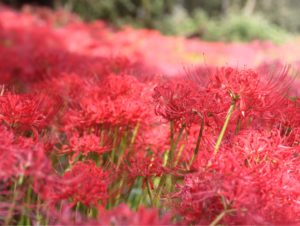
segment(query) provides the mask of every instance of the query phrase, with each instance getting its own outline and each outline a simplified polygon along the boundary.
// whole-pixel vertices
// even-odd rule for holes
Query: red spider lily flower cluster
[[[202,105],[201,113],[208,124],[203,125],[203,142],[207,142],[206,131],[214,131],[212,139],[216,139],[212,149],[209,145],[200,146],[199,152],[191,166],[193,173],[184,176],[184,183],[177,186],[178,190],[174,195],[176,209],[184,218],[186,223],[199,224],[293,224],[299,221],[298,217],[300,208],[299,203],[299,170],[296,162],[299,162],[299,147],[294,143],[296,138],[293,131],[298,131],[297,116],[298,102],[297,97],[289,98],[288,87],[290,80],[286,75],[286,71],[271,80],[264,79],[264,74],[253,70],[237,70],[230,68],[224,68],[218,70],[209,78],[206,91],[200,84],[199,92],[205,92],[206,101],[200,100],[190,104],[189,109],[197,109],[197,103],[205,103],[210,102],[217,106],[223,106],[215,111],[210,104]],[[156,112],[171,122],[175,119],[160,112]],[[210,123],[213,115],[218,119],[215,123]],[[295,111],[294,116],[290,115],[291,111]],[[174,88],[171,92],[177,92]],[[158,106],[163,103],[157,102]],[[194,124],[200,123],[195,120]]]
[[[59,108],[59,101],[44,94],[20,94],[4,93],[0,98],[0,107],[1,121],[5,124],[19,132],[33,131],[36,135],[42,129],[49,125],[53,119]]]
[[[226,57],[230,63],[237,52],[245,62],[254,53],[251,49],[256,48],[258,54],[269,48],[279,52],[285,47],[276,47],[270,44],[210,44],[199,41],[163,36],[157,32],[127,28],[116,31],[100,21],[88,24],[73,16],[63,12],[54,12],[42,9],[26,8],[19,12],[0,6],[0,225],[177,225],[258,224],[283,225],[300,223],[300,136],[300,106],[297,80],[281,61],[269,62],[268,58],[258,67],[249,68],[216,67],[214,63],[181,72],[181,62],[192,63],[187,60],[206,49],[215,59],[207,58],[208,62],[220,62]],[[254,65],[249,59],[247,65]]]

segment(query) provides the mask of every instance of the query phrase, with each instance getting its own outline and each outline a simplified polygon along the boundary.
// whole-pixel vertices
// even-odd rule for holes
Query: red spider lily
[[[117,57],[105,58],[103,61],[102,70],[98,72],[100,75],[119,74],[123,74],[127,72],[131,69],[133,68],[133,62],[129,62],[131,61],[126,57],[122,56],[115,56]]]
[[[101,138],[98,136],[94,134],[83,134],[85,135],[81,136],[80,137],[78,133],[74,133],[69,139],[69,145],[64,147],[62,152],[65,153],[74,152],[75,154],[74,158],[75,158],[80,154],[84,155],[82,156],[86,156],[90,153],[93,152],[99,154],[106,153],[104,152],[110,151],[111,147],[107,146],[101,146]]]
[[[199,143],[198,152],[195,160],[195,164],[191,165],[192,169],[195,167],[196,169],[200,166],[207,164],[207,162],[210,157],[213,150],[214,145],[217,138],[218,132],[215,131],[215,128],[212,128],[205,126],[202,133],[201,142]],[[179,162],[183,163],[185,162],[189,162],[191,159],[195,151],[197,144],[197,139],[199,138],[199,134],[200,126],[202,125],[194,125],[189,129],[188,133],[185,138],[180,141],[178,145],[178,149],[183,148],[181,156],[180,154]],[[227,141],[227,136],[224,140],[224,143],[228,142]]]
[[[146,179],[151,177],[152,176],[161,176],[164,171],[165,171],[160,157],[152,156],[147,157],[140,155],[132,157],[129,159],[129,163],[124,166],[124,167],[128,173],[128,174],[131,179],[135,179],[140,176]]]
[[[216,73],[216,70],[217,68],[211,66],[205,65],[206,66],[201,65],[194,68],[189,68],[185,69],[187,80],[191,81],[197,84],[202,87],[207,87],[208,83],[209,80],[212,74]]]
[[[252,211],[252,207],[258,198],[255,197],[256,191],[251,182],[245,175],[237,177],[237,175],[221,174],[210,172],[200,172],[194,175],[186,176],[184,184],[181,189],[180,194],[181,199],[180,199],[177,210],[185,217],[185,223],[208,224],[214,221],[217,217],[223,213],[224,215],[220,222],[229,222],[238,224],[261,223],[265,222],[255,222],[256,217],[250,216],[248,211]],[[252,199],[252,203],[243,203],[243,199],[248,199]]]
[[[57,177],[52,166],[52,164],[46,155],[42,144],[36,143],[31,139],[17,138],[12,135],[12,133],[8,132],[5,128],[1,127],[1,139],[0,156],[0,179],[2,185],[7,185],[6,189],[10,189],[14,186],[18,185],[18,190],[12,190],[13,194],[17,196],[16,199],[22,199],[26,190],[30,188],[25,186],[29,186],[28,181],[32,182],[36,185],[43,184],[45,186],[47,183],[50,186],[57,178]],[[16,208],[15,204],[13,200],[11,200],[12,204],[12,212]],[[34,188],[39,188],[36,186],[34,186]],[[38,193],[40,191],[37,189]]]
[[[129,207],[124,204],[122,204],[117,207],[109,211],[108,211],[103,208],[100,209],[99,221],[98,221],[100,225],[102,224],[107,225],[111,224],[116,225],[172,225],[171,220],[171,215],[169,214],[165,214],[161,217],[156,209],[152,208],[153,209],[147,209],[143,207],[138,208],[137,212],[133,212],[133,211],[129,209]]]
[[[153,123],[155,125],[148,126],[147,128],[143,129],[143,131],[138,133],[134,143],[134,149],[137,150],[150,150],[155,153],[158,154],[162,154],[169,148],[170,142],[170,133],[169,126],[165,124],[163,125],[156,125]]]
[[[95,219],[86,218],[81,214],[72,210],[72,206],[64,203],[60,212],[54,209],[43,211],[50,216],[49,222],[52,225],[112,225],[118,226],[125,225],[173,225],[171,219],[171,214],[167,213],[161,215],[157,209],[153,208],[149,208],[141,207],[136,211],[131,210],[127,205],[121,204],[117,207],[110,210],[107,210],[101,206],[98,208],[99,216]]]
[[[49,93],[54,93],[62,98],[66,104],[74,103],[75,102],[79,101],[79,100],[89,88],[89,84],[93,84],[93,82],[88,80],[91,80],[89,79],[84,79],[80,76],[77,74],[73,74],[63,73],[58,76],[55,76],[51,77],[44,81],[37,83],[34,84],[32,88],[37,91],[40,90],[44,90]]]
[[[113,127],[127,127],[134,128],[139,123],[143,125],[148,123],[144,119],[153,115],[147,108],[148,102],[143,95],[149,91],[143,90],[143,86],[134,79],[129,79],[126,77],[122,77],[112,76],[105,79],[100,83],[98,87],[88,91],[86,95],[82,97],[78,104],[74,105],[65,115],[66,126],[66,130],[73,128],[79,128],[83,129],[102,125],[106,128]],[[113,82],[114,77],[117,82]]]
[[[285,107],[283,109],[279,109],[271,114],[267,115],[265,118],[267,122],[271,125],[275,125],[281,129],[282,134],[287,135],[288,135],[291,130],[295,129],[300,126],[299,115],[300,105],[299,98],[297,98],[291,97],[290,99],[286,99],[284,103],[285,103]]]
[[[300,210],[299,205],[299,171],[297,167],[299,159],[297,154],[298,150],[294,148],[290,148],[283,145],[279,130],[268,131],[258,131],[251,130],[242,132],[232,140],[232,143],[226,144],[218,155],[212,157],[203,155],[198,157],[206,158],[209,161],[195,162],[194,166],[196,173],[185,176],[185,181],[183,185],[180,185],[180,193],[176,194],[175,197],[180,197],[179,211],[185,218],[187,222],[203,224],[214,222],[215,220],[219,223],[254,224],[293,224],[299,221],[296,216],[298,215]],[[198,169],[195,167],[198,163]],[[286,211],[288,208],[290,212]]]
[[[279,224],[286,224],[295,223],[299,220],[295,217],[299,214],[299,208],[298,203],[299,195],[297,178],[291,178],[283,182],[279,182],[274,176],[280,174],[278,170],[271,172],[265,172],[261,166],[252,171],[246,169],[232,168],[230,172],[202,172],[186,177],[184,185],[181,187],[179,211],[185,218],[187,222],[192,222],[202,224],[210,223],[217,219],[224,223],[249,224],[264,224],[268,223]],[[286,209],[288,209],[292,212],[287,213]],[[293,185],[289,188],[285,186]],[[284,194],[279,194],[281,192]]]
[[[59,101],[42,94],[37,95],[29,94],[17,94],[7,93],[0,97],[0,120],[10,127],[19,132],[33,131],[36,136],[39,131],[47,126],[51,121],[59,109]]]
[[[222,126],[225,120],[228,110],[233,103],[235,107],[232,115],[231,124],[235,127],[237,123],[244,123],[238,121],[246,117],[247,121],[249,118],[256,119],[268,119],[268,114],[274,118],[276,112],[283,112],[282,108],[277,107],[285,104],[285,95],[287,92],[290,81],[287,77],[287,70],[282,72],[268,80],[258,74],[252,70],[238,70],[230,68],[222,68],[214,72],[208,78],[208,82],[197,86],[191,82],[172,81],[156,87],[153,97],[156,104],[156,113],[162,116],[169,121],[174,121],[180,124],[191,124],[191,122],[198,122],[204,118],[207,125],[212,125],[216,122],[218,127]]]
[[[234,139],[234,148],[244,155],[245,159],[247,159],[247,164],[258,163],[261,161],[268,160],[270,156],[268,155],[273,155],[280,146],[283,140],[280,135],[280,131],[275,129],[271,131],[265,131],[247,130],[243,131],[238,135]]]
[[[64,186],[60,191],[58,189],[57,194],[53,194],[56,199],[65,199],[72,198],[74,204],[75,203],[80,202],[88,206],[91,205],[97,205],[99,201],[104,201],[108,198],[107,193],[107,189],[109,185],[109,181],[107,173],[103,172],[103,170],[99,167],[97,167],[95,163],[91,161],[84,162],[78,162],[68,171],[64,174],[62,180],[65,181]]]
[[[178,125],[190,126],[192,123],[199,122],[201,118],[197,112],[198,107],[199,95],[196,88],[193,84],[186,81],[182,81],[170,81],[164,84],[155,87],[153,97],[155,105],[155,110],[156,114],[160,115],[169,121],[171,121]]]
[[[133,99],[119,99],[113,102],[110,98],[100,99],[91,97],[82,100],[79,108],[70,111],[65,114],[66,122],[67,120],[66,131],[70,128],[77,128],[81,129],[94,127],[102,124],[105,128],[114,127],[119,127],[126,126],[134,128],[137,124],[141,122],[145,122],[143,119],[147,117],[148,113],[145,107],[140,101]]]
[[[13,156],[14,153],[10,150],[16,150],[14,149],[13,148],[14,140],[14,136],[12,132],[8,131],[5,127],[1,126],[0,128],[1,136],[0,135],[1,143],[1,148],[0,157],[1,155],[0,167],[1,171],[0,176],[1,180],[3,180],[11,178],[16,176],[20,173],[17,171],[18,167],[14,167],[14,163],[18,162],[18,159]],[[3,161],[5,159],[8,161]]]
[[[103,79],[100,86],[97,91],[99,96],[110,96],[111,99],[114,100],[121,97],[126,97],[139,96],[144,93],[145,86],[144,84],[139,82],[135,77],[127,75],[120,75],[118,76],[114,74],[110,74],[110,75]]]
[[[221,99],[229,104],[232,102],[232,94],[237,100],[236,106],[241,115],[244,116],[254,115],[273,111],[284,105],[284,96],[287,92],[290,81],[287,77],[287,70],[285,70],[272,77],[268,78],[263,74],[259,74],[252,70],[238,70],[231,68],[220,68],[210,79],[208,90],[216,95]]]
[[[295,127],[297,128],[293,128],[291,131],[287,131],[286,136],[285,138],[284,136],[284,141],[283,143],[288,146],[295,147],[295,146],[299,146],[300,142],[300,130],[299,132],[300,128],[299,127]]]

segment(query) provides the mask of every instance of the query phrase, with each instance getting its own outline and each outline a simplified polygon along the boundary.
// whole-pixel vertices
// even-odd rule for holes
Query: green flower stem
[[[185,128],[185,126],[182,126],[179,131],[179,133],[175,141],[174,138],[174,125],[172,121],[170,126],[171,132],[171,137],[170,139],[171,143],[171,147],[168,156],[167,164],[171,169],[174,165],[174,157],[175,151],[180,140],[183,134],[183,132]]]
[[[226,129],[228,125],[233,112],[236,104],[236,100],[233,100],[233,101],[229,109],[223,126],[216,143],[215,145],[214,152],[215,156],[217,154],[219,149],[225,133]]]
[[[153,205],[153,197],[150,185],[149,180],[148,178],[146,179],[147,181],[146,180],[147,190],[151,204],[152,207]]]
[[[15,181],[12,191],[13,195],[12,200],[12,202],[7,215],[5,218],[4,225],[10,225],[11,218],[13,217],[13,213],[15,208],[18,194],[19,194],[18,189],[18,185],[19,181]]]
[[[162,189],[164,186],[167,178],[165,174],[160,178],[160,179],[158,187],[157,187],[155,196],[153,200],[153,203],[154,207],[158,207],[159,202],[160,198],[160,196]]]
[[[23,200],[27,203],[26,204],[28,207],[25,206],[25,204],[22,209],[22,215],[20,220],[18,224],[19,225],[31,225],[30,220],[30,219],[27,215],[27,208],[30,206],[31,202],[32,193],[32,189],[30,185],[29,184],[28,188],[25,200]]]
[[[125,132],[125,133],[121,138],[121,142],[118,148],[118,152],[117,157],[118,157],[117,162],[117,166],[116,166],[117,168],[116,169],[118,170],[120,165],[122,162],[124,153],[125,153],[127,145],[127,132]]]
[[[118,133],[118,128],[116,128],[114,129],[113,140],[113,145],[111,155],[111,159],[112,163],[114,163],[116,155],[116,151],[117,147],[116,148],[117,143]]]
[[[133,131],[133,132],[130,142],[130,147],[134,144],[136,137],[140,127],[140,123],[138,122]]]
[[[209,226],[214,226],[218,225],[218,224],[226,214],[233,212],[234,212],[236,211],[232,209],[230,210],[225,210],[220,213],[213,221],[213,222],[210,223]]]
[[[200,128],[197,140],[196,146],[194,150],[194,152],[189,164],[189,168],[192,165],[197,155],[198,155],[200,144],[201,139],[203,134],[204,126],[204,118],[202,118],[201,121],[201,128]]]
[[[169,166],[172,162],[173,157],[174,153],[175,146],[174,137],[175,136],[174,133],[175,133],[174,130],[174,123],[172,120],[170,123],[170,149],[168,154],[167,165]]]
[[[174,154],[178,144],[183,134],[185,127],[184,125],[180,128],[179,133],[176,139],[175,138],[174,123],[172,120],[170,123],[170,133],[171,131],[170,138],[170,149],[168,153],[167,160],[167,165],[170,169],[171,168],[175,165],[176,165],[176,159],[174,162]],[[161,193],[167,182],[168,188],[170,191],[173,183],[172,182],[173,179],[171,175],[165,175],[164,173],[160,179],[158,187],[157,187],[155,196],[153,200],[154,206],[156,206],[157,207],[159,202]]]
[[[174,166],[176,167],[179,161],[185,147],[185,145],[181,145],[178,151],[178,154],[175,160],[175,162]]]
[[[120,181],[118,182],[117,187],[118,185],[118,190],[121,191],[125,181],[124,176],[122,176]],[[116,203],[120,200],[121,196],[121,192],[119,192],[116,196],[115,200],[113,201],[116,201],[112,204],[115,205],[116,205]]]
[[[130,157],[132,156],[134,147],[134,143],[136,139],[137,135],[139,131],[140,125],[140,123],[138,122],[132,132],[132,134],[129,142],[128,149],[126,145],[125,149],[126,147],[128,151],[127,150],[126,158],[124,160],[130,167]],[[123,159],[124,155],[123,157],[122,155],[122,161]],[[119,163],[118,166],[119,168]]]
[[[35,215],[37,225],[42,225],[42,215],[40,214],[41,202],[41,198],[40,200],[39,196],[37,196],[37,204],[36,213],[36,217]]]

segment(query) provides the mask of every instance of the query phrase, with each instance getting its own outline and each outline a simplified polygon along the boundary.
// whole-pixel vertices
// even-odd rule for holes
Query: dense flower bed
[[[293,76],[298,67],[297,45],[286,44],[279,47],[269,43],[233,44],[211,43],[172,37],[164,37],[155,31],[127,29],[117,31],[100,21],[88,24],[67,13],[28,8],[21,13],[2,7],[0,13],[0,224],[49,225],[167,225],[174,224],[211,225],[252,224],[273,225],[300,224],[300,155],[299,151],[300,111],[297,80]],[[296,52],[283,56],[291,46]],[[293,62],[291,67],[284,67],[286,62]]]

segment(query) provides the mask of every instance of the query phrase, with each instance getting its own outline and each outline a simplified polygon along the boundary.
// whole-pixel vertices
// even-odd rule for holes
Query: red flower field
[[[300,225],[300,100],[298,96],[299,83],[296,75],[300,69],[300,40],[294,40],[279,46],[267,42],[237,43],[209,43],[197,40],[163,36],[159,32],[150,30],[138,30],[128,27],[118,30],[100,21],[86,23],[74,16],[62,11],[53,12],[44,9],[24,8],[21,13],[1,6],[0,14],[0,225],[236,225]]]

